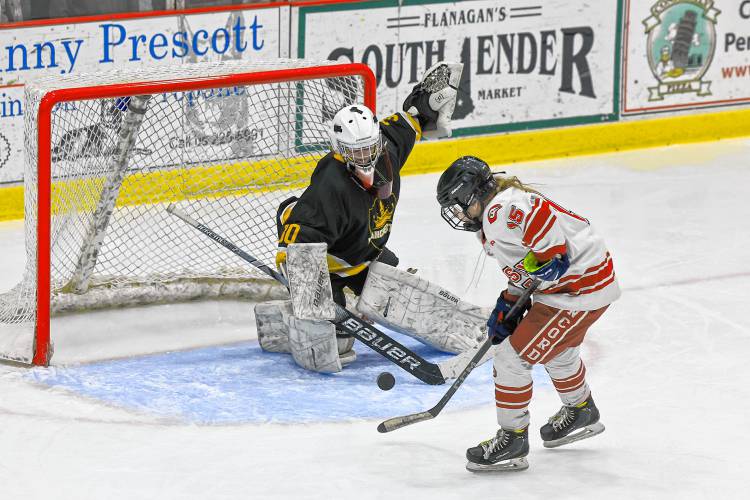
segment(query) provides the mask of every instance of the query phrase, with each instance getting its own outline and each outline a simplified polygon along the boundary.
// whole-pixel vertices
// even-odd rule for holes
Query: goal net
[[[50,319],[56,312],[176,301],[207,297],[248,297],[259,300],[284,293],[251,266],[165,212],[170,202],[267,263],[274,262],[276,243],[275,210],[281,201],[303,190],[318,159],[329,150],[325,124],[342,106],[361,101],[374,109],[375,79],[366,65],[278,59],[267,63],[232,61],[44,79],[25,86],[25,231],[27,264],[22,282],[0,297],[0,359],[46,365],[51,355]]]

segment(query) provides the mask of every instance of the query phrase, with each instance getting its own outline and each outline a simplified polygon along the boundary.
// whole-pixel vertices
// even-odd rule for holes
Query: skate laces
[[[506,445],[509,439],[509,434],[501,429],[494,437],[480,443],[484,451],[483,455],[484,459],[489,459],[490,455],[501,448]]]
[[[549,419],[549,422],[552,426],[554,430],[559,430],[567,426],[574,421],[576,414],[574,407],[563,406],[554,416]]]

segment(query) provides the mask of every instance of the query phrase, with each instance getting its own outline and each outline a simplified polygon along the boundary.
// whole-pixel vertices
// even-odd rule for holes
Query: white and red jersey
[[[621,294],[615,274],[611,257],[602,239],[593,229],[586,219],[562,207],[540,195],[511,187],[500,192],[486,205],[482,220],[483,230],[478,233],[487,254],[496,258],[509,280],[509,292],[520,296],[522,288],[530,286],[531,280],[523,267],[523,260],[531,249],[540,261],[546,261],[558,254],[567,253],[571,266],[558,281],[550,282],[543,281],[534,295],[534,301],[560,309],[589,311],[598,309],[615,301]]]

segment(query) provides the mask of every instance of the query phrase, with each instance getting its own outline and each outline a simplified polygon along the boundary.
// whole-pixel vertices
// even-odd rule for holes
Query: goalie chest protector
[[[284,247],[291,243],[303,243],[324,242],[328,244],[328,254],[336,258],[329,264],[331,273],[349,275],[359,273],[364,268],[357,268],[360,264],[372,261],[377,257],[389,238],[393,219],[400,192],[400,171],[416,141],[416,131],[400,113],[381,122],[381,129],[386,139],[383,154],[389,155],[393,169],[393,181],[390,197],[380,200],[374,192],[363,188],[352,178],[344,162],[331,152],[320,160],[312,175],[310,184],[300,197],[284,223],[280,237],[279,246]],[[382,167],[385,159],[381,157],[378,167]],[[300,226],[292,228],[293,223]]]

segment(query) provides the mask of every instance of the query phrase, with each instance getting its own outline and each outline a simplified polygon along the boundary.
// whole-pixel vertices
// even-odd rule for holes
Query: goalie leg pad
[[[374,262],[370,266],[366,283],[357,305],[357,310],[368,318],[395,330],[400,331],[440,350],[455,353],[473,349],[486,338],[486,319],[489,315],[490,311],[460,300],[453,294],[426,280],[382,263]]]
[[[316,320],[331,319],[335,318],[335,306],[332,296],[331,284],[327,261],[327,245],[323,243],[298,243],[289,245],[287,252],[287,271],[289,279],[291,299],[295,317],[302,319]]]
[[[329,320],[335,317],[335,304],[333,300],[331,284],[327,261],[327,245],[323,243],[299,243],[289,245],[287,252],[287,271],[289,278],[291,302],[294,316],[288,318],[290,350],[297,364],[306,369],[323,373],[335,373],[342,369],[335,327]]]
[[[291,301],[285,300],[283,301],[273,301],[257,303],[254,307],[257,335],[260,346],[264,351],[273,352],[290,353],[289,343],[288,322],[287,318],[292,316],[292,310]]]
[[[339,349],[334,325],[328,321],[322,320],[306,320],[290,316],[288,320],[289,336],[289,344],[292,355],[296,363],[305,369],[321,373],[335,373],[341,371],[342,365],[339,356]]]
[[[303,360],[307,357],[314,355],[310,353],[305,353],[304,341],[296,341],[305,334],[298,330],[295,337],[295,348],[293,354],[290,342],[290,331],[289,326],[294,320],[291,301],[284,301],[272,301],[259,303],[254,306],[256,320],[257,334],[260,346],[265,352],[292,353],[295,359],[303,359],[301,366],[309,368],[305,365],[316,365]],[[334,340],[337,354],[340,360],[341,366],[346,366],[356,360],[356,354],[353,349],[354,339],[351,335],[334,334]],[[331,347],[327,344],[328,332],[321,336],[327,341],[319,346],[316,342],[314,351],[325,350],[327,356]],[[319,327],[323,331],[330,332],[330,328]],[[308,344],[313,343],[313,339],[308,339]],[[308,328],[314,331],[316,327]],[[325,323],[332,324],[326,321],[321,321]]]

